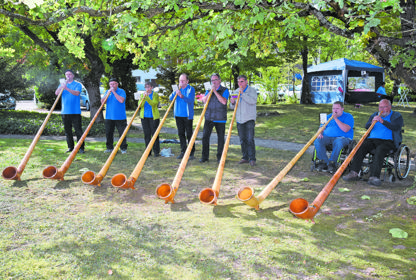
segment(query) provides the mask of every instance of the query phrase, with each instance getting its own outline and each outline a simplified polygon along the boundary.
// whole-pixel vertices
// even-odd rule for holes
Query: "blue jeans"
[[[254,132],[255,122],[254,120],[251,120],[244,123],[237,123],[237,127],[240,140],[241,150],[243,155],[242,159],[256,161],[256,156],[254,136]]]
[[[316,150],[317,159],[322,160],[328,165],[330,161],[337,162],[339,154],[343,147],[344,147],[349,144],[350,140],[349,138],[343,137],[333,137],[323,136],[322,138],[318,138],[314,141],[314,145]],[[332,144],[332,152],[330,158],[328,159],[326,152],[326,147],[328,144]]]

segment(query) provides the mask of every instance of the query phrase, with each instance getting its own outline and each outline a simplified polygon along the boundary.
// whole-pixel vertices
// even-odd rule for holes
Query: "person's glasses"
[[[212,79],[211,82],[214,82],[220,80],[218,79]]]

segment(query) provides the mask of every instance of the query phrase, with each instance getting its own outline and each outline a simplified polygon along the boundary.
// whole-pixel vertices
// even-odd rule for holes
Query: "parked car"
[[[10,92],[5,92],[7,93],[0,93],[0,109],[11,110],[15,110],[16,106],[16,99],[10,95]]]
[[[81,107],[85,107],[88,112],[90,109],[90,102],[88,93],[85,87],[82,84],[82,89],[80,95],[80,105]]]

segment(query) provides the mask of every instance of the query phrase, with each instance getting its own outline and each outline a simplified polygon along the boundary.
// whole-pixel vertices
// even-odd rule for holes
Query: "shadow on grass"
[[[59,182],[52,188],[58,190],[68,189],[70,188],[70,184],[75,183],[73,182],[78,182],[78,180],[65,180],[61,181],[57,181]],[[49,180],[54,180],[52,179],[46,179]]]

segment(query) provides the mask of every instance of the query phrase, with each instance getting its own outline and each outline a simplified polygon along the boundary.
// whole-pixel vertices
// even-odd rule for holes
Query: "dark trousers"
[[[125,129],[127,126],[127,120],[111,120],[107,119],[105,120],[106,140],[106,148],[112,150],[114,147],[114,132],[115,128],[117,128],[120,138],[123,133]],[[127,150],[127,146],[126,136],[123,140],[121,146],[120,144],[120,149],[123,150]]]
[[[203,133],[202,146],[202,159],[207,160],[209,159],[209,152],[210,138],[213,128],[214,127],[215,127],[218,138],[217,155],[217,160],[220,160],[221,158],[224,146],[224,145],[225,123],[217,123],[209,120],[205,120]]]
[[[159,119],[154,120],[153,118],[142,118],[141,121],[142,126],[144,133],[144,138],[146,147],[147,147],[156,131],[159,125],[160,121]],[[152,148],[153,148],[153,153],[157,155],[160,154],[160,147],[159,136],[157,136],[157,137]],[[151,152],[148,154],[151,155]]]
[[[379,178],[380,176],[384,158],[390,151],[394,149],[394,144],[392,140],[372,139],[366,138],[363,143],[354,156],[351,165],[351,170],[352,170],[358,173],[360,170],[364,159],[367,154],[371,151],[375,149],[375,153],[373,157],[373,161],[370,167],[370,177],[375,177]]]
[[[255,120],[251,120],[241,124],[237,122],[237,127],[240,140],[241,150],[243,155],[242,159],[256,161],[256,154],[255,147],[254,134]]]
[[[74,142],[73,138],[72,127],[74,127],[75,133],[77,137],[77,141],[79,141],[83,134],[81,118],[81,114],[61,114],[64,126],[65,134],[68,148],[72,150],[73,148],[74,150]],[[80,149],[84,149],[86,143],[82,143]]]
[[[193,129],[193,119],[190,120],[186,117],[175,117],[176,123],[177,126],[181,149],[181,153],[185,153],[187,148],[187,143],[189,144],[190,139],[192,138]],[[194,143],[190,156],[194,155],[195,149],[195,145]]]

